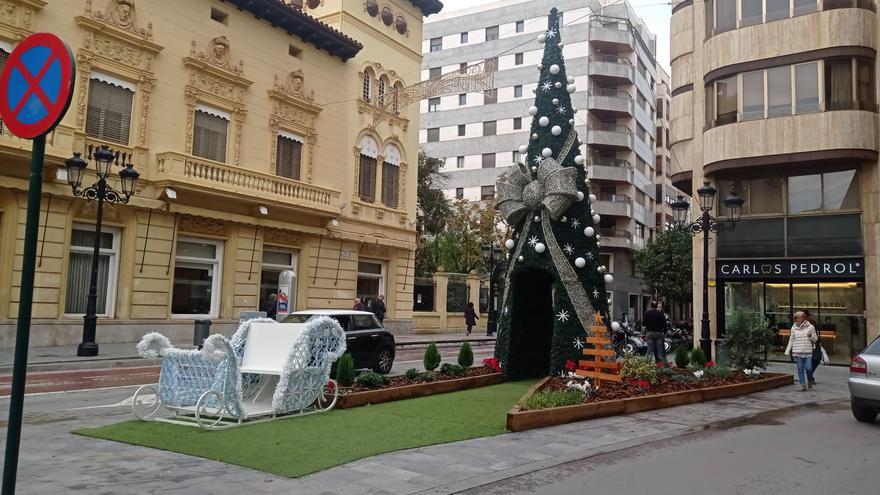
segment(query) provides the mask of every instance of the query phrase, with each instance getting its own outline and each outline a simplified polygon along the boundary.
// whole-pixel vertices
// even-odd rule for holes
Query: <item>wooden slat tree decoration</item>
[[[611,340],[608,334],[608,328],[604,322],[600,313],[596,312],[591,330],[593,335],[586,339],[586,344],[592,344],[593,348],[584,348],[582,351],[585,356],[593,358],[579,361],[579,368],[576,372],[577,375],[594,379],[594,384],[598,387],[602,380],[618,382],[622,381],[619,371],[619,364],[614,360],[615,352],[611,345]]]

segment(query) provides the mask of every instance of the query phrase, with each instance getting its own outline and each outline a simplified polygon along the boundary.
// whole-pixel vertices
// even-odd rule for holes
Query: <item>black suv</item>
[[[354,357],[355,368],[369,368],[379,373],[386,374],[391,370],[395,356],[395,342],[393,334],[384,329],[373,313],[360,311],[332,310],[309,310],[292,313],[285,317],[280,323],[302,323],[320,317],[329,317],[335,319],[346,333],[346,341],[347,351]]]

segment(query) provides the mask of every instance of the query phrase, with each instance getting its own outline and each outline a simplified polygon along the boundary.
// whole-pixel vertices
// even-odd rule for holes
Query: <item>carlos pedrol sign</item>
[[[716,262],[716,278],[721,279],[822,279],[850,279],[855,278],[859,279],[865,276],[863,258],[838,258],[836,259],[800,259],[778,260],[720,260]]]

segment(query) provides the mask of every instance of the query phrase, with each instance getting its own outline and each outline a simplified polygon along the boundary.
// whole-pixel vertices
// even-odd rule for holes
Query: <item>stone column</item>
[[[448,281],[448,275],[441,265],[435,273],[433,277],[435,287],[434,304],[434,310],[440,317],[439,328],[445,330],[447,327],[448,316],[446,312]]]

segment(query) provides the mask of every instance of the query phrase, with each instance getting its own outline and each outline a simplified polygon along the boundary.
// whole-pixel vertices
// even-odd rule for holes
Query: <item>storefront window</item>
[[[820,210],[822,201],[821,196],[821,175],[811,175],[788,177],[788,213],[796,213]]]
[[[359,297],[369,312],[372,306],[380,294],[384,294],[384,263],[379,261],[365,260],[361,259],[358,263],[357,286],[357,297]]]
[[[854,282],[844,283],[825,283],[819,284],[820,311],[816,322],[821,341],[832,363],[846,364],[864,348],[865,341],[864,322],[865,309],[864,289],[863,284]]]
[[[174,282],[172,296],[172,315],[198,315],[216,317],[218,312],[222,251],[222,244],[215,241],[181,239],[177,242],[174,272]]]
[[[270,294],[277,294],[279,289],[279,276],[282,271],[289,270],[294,273],[294,279],[289,296],[289,311],[294,311],[296,307],[296,275],[297,253],[292,251],[280,250],[271,250],[267,249],[263,251],[259,298],[259,310],[263,309]]]
[[[760,282],[727,282],[724,287],[724,299],[725,317],[728,321],[733,315],[733,311],[737,309],[756,312],[764,313],[764,284]]]

